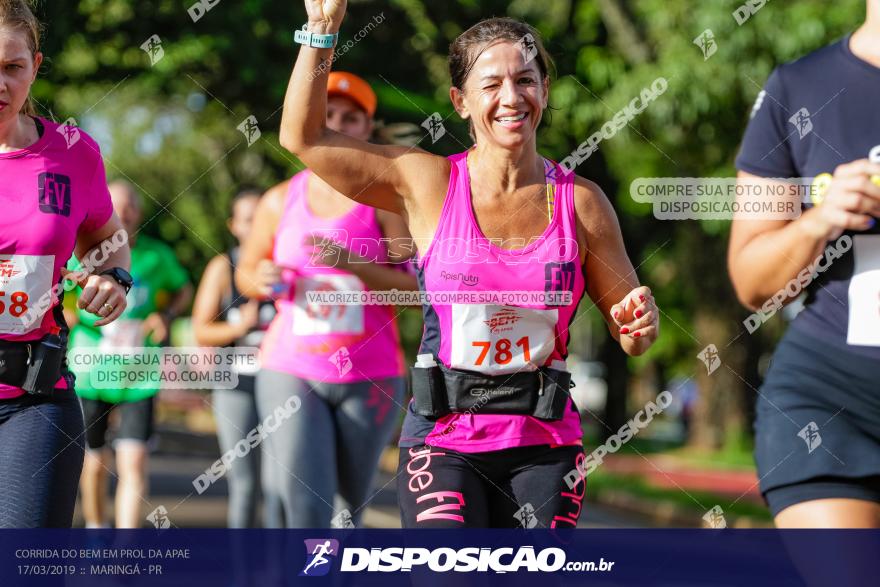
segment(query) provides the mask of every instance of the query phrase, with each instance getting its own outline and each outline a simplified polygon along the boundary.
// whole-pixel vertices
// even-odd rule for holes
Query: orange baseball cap
[[[377,106],[377,96],[368,83],[362,78],[349,72],[340,72],[336,71],[330,73],[328,81],[328,95],[339,95],[347,97],[352,100],[367,112],[370,117],[374,116]]]

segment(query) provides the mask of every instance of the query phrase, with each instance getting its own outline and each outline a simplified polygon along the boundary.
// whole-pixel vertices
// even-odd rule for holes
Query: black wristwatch
[[[133,285],[133,279],[129,272],[119,267],[116,267],[100,272],[100,275],[108,275],[124,288],[126,294],[128,293]]]

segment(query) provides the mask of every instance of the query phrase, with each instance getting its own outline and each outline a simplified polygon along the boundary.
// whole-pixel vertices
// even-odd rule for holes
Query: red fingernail
[[[613,316],[616,320],[619,316],[619,311],[615,311],[617,312],[614,312]]]
[[[636,310],[635,313],[636,318],[638,318],[642,317],[643,314],[641,310]]]
[[[639,298],[643,303],[646,299],[644,295],[640,295]]]
[[[620,333],[623,334],[627,334],[629,333],[629,329],[627,327],[623,327],[620,329]]]
[[[640,336],[640,332],[636,332],[632,335],[635,337],[639,337]]]

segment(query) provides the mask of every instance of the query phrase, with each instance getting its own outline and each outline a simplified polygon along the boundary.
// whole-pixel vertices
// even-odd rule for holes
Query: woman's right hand
[[[305,0],[305,4],[308,16],[309,28],[313,32],[317,32],[327,34],[332,34],[338,32],[345,14],[347,5],[347,0]],[[317,29],[312,28],[314,25]]]
[[[873,177],[880,176],[880,163],[873,163],[866,159],[861,159],[836,167],[830,186],[821,204],[801,218],[809,219],[810,232],[816,236],[831,240],[837,239],[846,230],[866,230],[874,226],[876,218],[880,217],[880,185],[872,181]]]
[[[267,259],[262,259],[258,264],[256,274],[257,282],[262,294],[267,298],[273,297],[274,292],[272,287],[282,283],[282,269],[272,261]]]

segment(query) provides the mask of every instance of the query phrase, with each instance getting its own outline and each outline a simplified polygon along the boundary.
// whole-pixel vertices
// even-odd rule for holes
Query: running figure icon
[[[328,564],[330,560],[327,555],[336,557],[338,553],[338,540],[326,539],[324,540],[306,540],[306,550],[309,555],[309,560],[299,576],[318,576],[327,574],[330,568]],[[310,570],[317,570],[317,572],[310,574]],[[327,565],[322,568],[317,569],[323,565]]]

